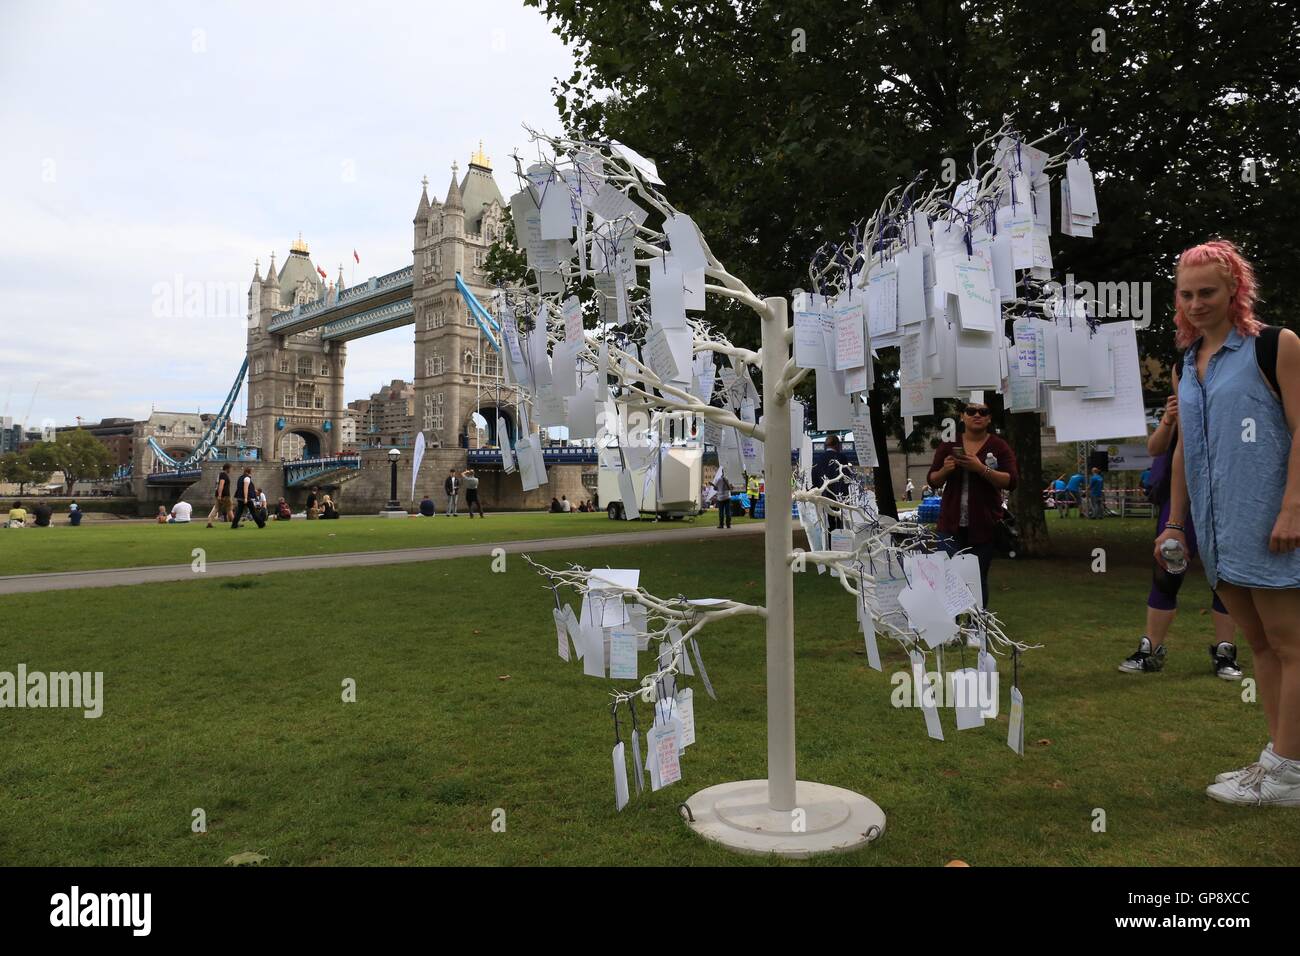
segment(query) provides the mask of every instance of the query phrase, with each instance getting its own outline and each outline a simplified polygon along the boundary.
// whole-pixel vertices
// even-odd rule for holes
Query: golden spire
[[[297,240],[290,245],[291,252],[300,253],[304,255],[308,255],[309,251],[307,243],[303,240],[301,232],[299,232]]]
[[[491,171],[490,159],[483,153],[483,143],[480,139],[478,149],[471,158],[471,164],[475,165],[487,170]]]

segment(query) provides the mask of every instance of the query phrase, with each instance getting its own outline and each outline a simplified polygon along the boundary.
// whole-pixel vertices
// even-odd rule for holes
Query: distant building
[[[108,448],[114,467],[129,465],[133,459],[135,422],[132,418],[104,418],[97,424],[83,424],[79,426],[61,426],[57,428],[57,433],[66,433],[80,428],[95,437]]]
[[[356,449],[358,436],[358,421],[353,415],[349,414],[341,417],[338,424],[340,446],[345,449]]]
[[[22,429],[21,425],[16,425],[11,417],[2,417],[0,421],[0,454],[4,454],[18,451],[23,439]]]
[[[153,450],[149,443],[151,437],[171,459],[186,458],[198,445],[217,416],[209,413],[179,413],[154,411],[147,420],[132,422],[132,462],[136,475],[146,475],[153,471],[169,467]],[[215,443],[231,457],[238,457],[235,452],[246,440],[246,427],[229,421]]]
[[[415,387],[401,379],[396,379],[368,399],[356,400],[348,404],[348,408],[355,422],[355,439],[361,446],[368,447],[399,445],[409,445],[414,442],[415,424]]]

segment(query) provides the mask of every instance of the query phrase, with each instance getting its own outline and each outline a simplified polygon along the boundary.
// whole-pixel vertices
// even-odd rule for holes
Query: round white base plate
[[[749,780],[720,784],[695,793],[686,802],[694,819],[686,824],[703,837],[742,853],[763,854],[771,853],[797,858],[804,858],[821,853],[848,851],[862,847],[884,834],[886,816],[878,805],[864,796],[842,788],[808,781],[796,781],[796,807],[804,812],[770,810],[768,803],[768,784],[766,780]]]

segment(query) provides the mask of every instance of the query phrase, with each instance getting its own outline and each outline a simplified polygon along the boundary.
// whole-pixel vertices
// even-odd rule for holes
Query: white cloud
[[[282,258],[300,230],[311,246],[313,260],[333,276],[342,262],[349,284],[411,263],[411,223],[423,174],[441,199],[453,159],[463,166],[482,138],[504,192],[513,191],[512,149],[529,155],[522,123],[556,131],[552,79],[572,72],[572,59],[538,12],[512,0],[458,0],[290,5],[122,2],[11,4],[0,39],[0,122],[7,144],[0,156],[0,286],[0,391],[11,395],[8,414],[21,416],[37,387],[33,421],[148,414],[149,408],[216,410],[244,357],[245,329],[242,314],[159,307],[171,289],[198,286],[211,305],[235,296],[240,313],[255,259]],[[366,396],[390,380],[414,374],[409,327],[349,344],[347,399]]]

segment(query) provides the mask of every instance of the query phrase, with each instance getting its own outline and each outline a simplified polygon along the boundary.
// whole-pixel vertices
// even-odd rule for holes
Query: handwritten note
[[[676,716],[681,725],[681,745],[683,749],[693,744],[696,738],[693,698],[693,690],[685,688],[676,693]],[[683,658],[690,659],[683,646]]]
[[[652,790],[658,790],[681,779],[680,753],[681,727],[679,721],[674,719],[652,728],[648,735],[648,741],[651,753],[652,769]]]
[[[610,679],[637,679],[639,675],[637,663],[638,637],[634,631],[626,630],[615,630],[611,633],[610,650]]]
[[[1022,756],[1024,755],[1024,710],[1023,697],[1018,687],[1013,687],[1010,694],[1011,702],[1009,717],[1007,744],[1013,751]]]
[[[858,304],[838,305],[833,312],[833,320],[835,332],[835,368],[839,371],[864,367],[866,359],[865,336],[862,306]]]
[[[905,613],[899,602],[899,593],[908,586],[907,578],[899,571],[885,570],[876,574],[874,587],[871,598],[874,603],[874,616],[877,621],[884,621],[887,617],[894,626],[900,626],[904,623],[902,619]]]
[[[668,339],[667,332],[661,325],[653,324],[646,337],[645,342],[648,364],[662,382],[672,381],[678,377],[678,370],[671,345]]]
[[[955,277],[957,281],[961,328],[968,331],[994,331],[1000,315],[1000,303],[995,301],[987,264],[979,258],[967,258],[960,256],[954,260]]]
[[[562,305],[562,312],[564,324],[564,337],[566,342],[581,342],[583,338],[583,323],[581,302],[574,296],[569,296]]]
[[[898,323],[898,278],[896,267],[890,265],[870,275],[868,286],[867,309],[869,332],[872,339],[897,332]]]
[[[796,312],[794,318],[795,337],[794,348],[794,357],[796,365],[801,368],[826,368],[830,366],[823,336],[823,315],[818,312]]]
[[[900,386],[901,408],[901,415],[916,417],[934,415],[934,395],[932,383],[924,382]]]
[[[1013,269],[1031,269],[1034,264],[1034,226],[1032,214],[1027,205],[1020,205],[1015,208],[1019,210],[1008,219],[1007,225],[1010,236]]]
[[[955,615],[964,613],[978,607],[980,603],[958,569],[950,562],[946,562],[943,597],[945,608],[950,614]]]
[[[606,220],[614,220],[625,217],[630,219],[638,225],[643,224],[648,215],[647,211],[639,206],[617,187],[610,183],[605,183],[594,196],[584,196],[588,209],[594,214]]]
[[[922,337],[919,333],[902,336],[900,347],[900,382],[904,384],[915,384],[921,382],[925,377],[923,365]]]

